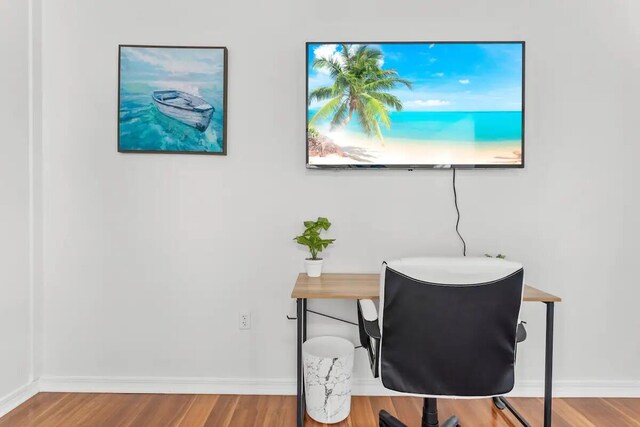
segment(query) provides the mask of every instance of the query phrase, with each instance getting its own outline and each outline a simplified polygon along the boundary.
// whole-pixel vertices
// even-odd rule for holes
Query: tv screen
[[[359,43],[307,43],[306,59],[307,71],[307,167],[404,168],[472,167],[477,168],[520,168],[524,166],[524,42],[387,42]]]

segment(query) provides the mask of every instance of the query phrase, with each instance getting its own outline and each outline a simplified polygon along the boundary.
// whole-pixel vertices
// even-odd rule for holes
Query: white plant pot
[[[314,260],[312,259],[306,259],[305,262],[305,268],[306,272],[309,277],[320,277],[322,272],[322,268],[323,260],[321,259]]]

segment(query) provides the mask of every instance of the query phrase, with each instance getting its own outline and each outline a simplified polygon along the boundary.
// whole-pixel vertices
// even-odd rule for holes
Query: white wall
[[[461,250],[455,234],[450,171],[307,171],[304,166],[304,41],[318,40],[527,40],[527,166],[525,170],[459,172],[461,226],[472,254],[501,252],[526,264],[528,282],[565,298],[557,309],[556,378],[559,385],[640,391],[640,317],[635,314],[640,291],[634,272],[635,246],[639,236],[637,189],[638,121],[640,34],[635,17],[640,16],[640,5],[632,0],[424,1],[327,0],[322,2],[288,0],[228,2],[198,0],[176,2],[50,0],[43,8],[44,356],[44,374],[52,381],[73,377],[193,377],[270,380],[294,378],[295,324],[284,319],[292,306],[288,295],[305,253],[291,241],[303,220],[325,214],[333,221],[336,244],[326,255],[326,271],[375,272],[384,258],[414,255],[455,255]],[[117,44],[226,45],[229,49],[228,156],[138,155],[116,153]],[[544,306],[526,305],[531,337],[519,353],[519,381],[536,385],[543,371]],[[310,333],[330,332],[355,337],[351,328],[313,319]],[[353,304],[313,302],[311,306],[354,319]],[[253,312],[253,329],[238,331],[237,312],[247,309]],[[362,354],[357,375],[368,378]]]
[[[29,21],[28,1],[2,1],[0,5],[0,91],[2,97],[0,104],[0,288],[0,414],[5,402],[19,389],[31,381],[31,303],[30,280],[30,188],[29,143]]]

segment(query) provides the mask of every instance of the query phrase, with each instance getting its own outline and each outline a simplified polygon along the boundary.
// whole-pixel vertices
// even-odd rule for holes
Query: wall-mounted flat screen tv
[[[464,168],[524,168],[524,42],[376,42],[326,43],[306,43],[307,83],[307,167],[314,168]]]

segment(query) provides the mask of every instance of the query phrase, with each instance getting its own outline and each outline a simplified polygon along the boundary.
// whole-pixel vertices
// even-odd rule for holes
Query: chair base
[[[437,403],[436,398],[425,398],[424,400],[422,422],[422,427],[460,427],[457,416],[453,416],[449,418],[441,424],[438,422]],[[379,427],[408,427],[402,422],[387,412],[383,410],[379,412]]]
[[[379,427],[409,427],[403,423],[399,420],[391,415],[387,411],[381,410],[379,416]],[[436,427],[460,427],[457,416],[452,416],[443,423],[441,424],[423,424],[423,426]]]
[[[530,427],[529,423],[523,415],[519,413],[513,405],[503,396],[494,396],[493,399],[493,404],[497,409],[502,411],[506,409],[513,414],[524,427]]]
[[[507,407],[506,406],[503,400],[498,396],[496,396],[492,398],[494,405],[497,409],[502,411],[503,410]]]
[[[391,415],[387,412],[382,409],[379,414],[379,427],[407,427],[406,425],[396,418]]]
[[[425,398],[424,401],[421,427],[459,427],[460,425],[457,416],[452,416],[441,424],[438,422],[437,401],[433,398]],[[492,398],[494,406],[499,410],[507,410],[511,412],[524,427],[531,427],[528,422],[511,404],[504,396],[497,396]],[[387,412],[383,410],[379,412],[379,427],[407,427],[408,426]]]

